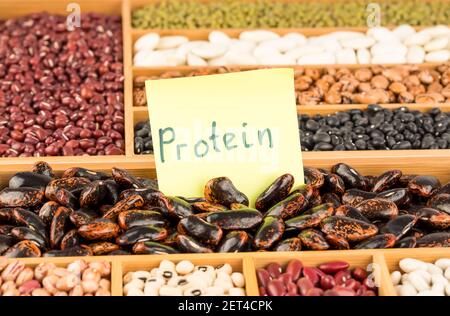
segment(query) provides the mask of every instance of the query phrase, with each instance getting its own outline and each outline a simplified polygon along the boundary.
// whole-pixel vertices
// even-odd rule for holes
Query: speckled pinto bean
[[[124,120],[122,27],[120,17],[93,13],[82,14],[83,26],[71,32],[66,29],[66,16],[46,13],[36,13],[0,22],[0,157],[111,155],[124,155]],[[107,145],[99,140],[106,135],[112,140]]]

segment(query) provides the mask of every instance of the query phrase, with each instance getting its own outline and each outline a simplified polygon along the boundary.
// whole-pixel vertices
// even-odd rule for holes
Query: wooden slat
[[[132,106],[133,108],[133,75],[132,71],[133,57],[132,49],[131,30],[131,22],[129,2],[128,0],[124,0],[122,4],[122,26],[123,32],[124,62],[124,74],[125,78],[124,87],[124,104],[125,126],[125,155],[131,158],[134,153],[133,114]]]

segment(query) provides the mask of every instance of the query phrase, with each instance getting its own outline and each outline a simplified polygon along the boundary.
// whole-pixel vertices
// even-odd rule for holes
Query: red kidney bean
[[[293,279],[291,274],[284,272],[286,273],[282,273],[278,278],[280,280],[286,285],[289,283],[293,282]]]
[[[361,285],[362,284],[354,279],[348,279],[348,281],[347,279],[343,285],[344,287],[349,288],[355,291],[357,291],[360,287]]]
[[[290,282],[286,284],[286,288],[288,293],[293,294],[299,295],[298,294],[298,288],[296,284],[292,282]]]
[[[276,280],[270,280],[268,283],[266,288],[268,295],[273,296],[284,296],[286,293],[286,289],[282,281],[280,280],[274,279]]]
[[[317,285],[319,282],[319,276],[317,272],[314,268],[308,267],[304,267],[303,270],[303,276],[305,277],[311,281],[313,285]]]
[[[357,268],[353,269],[352,274],[353,278],[361,282],[367,277],[367,272],[363,269],[359,267],[355,267]]]
[[[341,285],[345,284],[346,281],[351,278],[351,274],[350,271],[346,270],[342,271],[340,271],[336,273],[334,277],[335,279],[336,285]]]
[[[265,267],[270,276],[274,279],[278,278],[281,275],[282,269],[281,265],[277,263],[271,263]]]
[[[357,294],[353,290],[342,286],[336,285],[336,286],[331,289],[331,290],[336,292],[338,295],[339,296],[354,296]]]
[[[304,296],[323,296],[324,292],[322,289],[318,288],[312,288],[310,289],[306,292]]]
[[[320,285],[322,289],[327,290],[333,288],[336,284],[336,283],[333,276],[327,275],[323,277],[322,277],[320,281]]]
[[[301,261],[297,260],[294,259],[289,262],[286,267],[285,272],[291,274],[293,280],[296,281],[300,276],[302,271],[303,265]]]
[[[298,280],[296,284],[297,284],[299,291],[299,292],[301,295],[305,295],[308,290],[312,288],[314,288],[314,284],[311,281],[311,280],[305,277],[303,277],[299,279]]]
[[[271,278],[269,272],[265,269],[257,269],[256,272],[259,286],[266,287]]]
[[[370,290],[366,291],[365,291],[363,296],[376,296],[376,293],[374,291]]]
[[[261,286],[259,288],[259,292],[260,296],[268,296],[268,295],[266,291],[265,287]]]
[[[338,272],[339,271],[347,269],[349,266],[350,265],[346,262],[342,261],[336,261],[332,262],[328,262],[320,265],[317,267],[322,271],[327,274],[334,274]]]
[[[125,146],[124,142],[123,85],[124,81],[122,60],[123,58],[120,19],[100,14],[92,14],[88,13],[83,15],[83,28],[69,33],[65,28],[65,16],[39,13],[5,21],[1,26],[0,47],[0,126],[0,152],[0,156],[15,156],[19,154],[40,156],[47,155],[65,155],[100,154],[124,155]],[[96,148],[97,140],[107,134],[112,141],[102,146],[113,144],[113,146]],[[81,145],[65,144],[71,140],[80,141],[87,138],[88,142],[84,141],[82,148],[77,148]],[[96,30],[98,25],[106,26],[109,31],[100,34]],[[30,24],[26,31],[21,27],[23,23]],[[13,141],[23,144],[11,147]],[[25,128],[32,128],[31,133],[25,132]],[[51,136],[53,141],[46,140]]]

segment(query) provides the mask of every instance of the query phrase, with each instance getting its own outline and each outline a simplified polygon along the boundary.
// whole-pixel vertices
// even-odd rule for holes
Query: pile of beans
[[[111,272],[111,265],[107,262],[92,262],[88,263],[83,260],[77,260],[69,264],[66,268],[58,267],[52,263],[41,263],[34,267],[29,267],[20,261],[12,261],[9,263],[4,257],[0,257],[0,296],[111,296],[111,284],[110,280]]]
[[[354,109],[326,115],[308,115],[304,114],[298,116],[302,151],[323,151],[364,150],[396,150],[419,149],[450,149],[450,113],[442,112],[439,108],[435,108],[425,113],[418,111],[411,111],[406,106],[393,110],[383,108],[377,105],[369,105],[367,110]],[[135,126],[135,154],[153,154],[153,142],[151,134],[149,121],[142,121]]]
[[[186,36],[179,35],[161,36],[155,32],[148,33],[138,38],[134,45],[134,65],[140,67],[165,67],[186,65],[195,67],[208,66],[249,65],[290,65],[375,64],[417,64],[425,62],[447,62],[450,58],[450,28],[444,25],[432,27],[417,31],[409,25],[403,25],[391,30],[384,27],[378,27],[370,28],[366,33],[353,31],[339,31],[317,36],[305,37],[302,33],[294,32],[282,35],[266,30],[251,30],[240,33],[238,39],[230,37],[222,31],[212,31],[208,36],[208,40],[191,40]]]
[[[410,111],[406,106],[393,110],[385,109],[377,105],[369,105],[367,110],[351,110],[325,115],[299,115],[300,138],[303,151],[352,150],[384,150],[415,149],[450,149],[450,113],[444,113],[439,108],[435,108],[425,113],[418,111]]]
[[[289,174],[281,175],[260,194],[253,208],[245,194],[239,191],[227,177],[213,178],[206,183],[203,197],[180,197],[168,196],[157,190],[154,181],[133,176],[125,170],[117,168],[111,170],[112,175],[76,167],[66,170],[60,178],[54,176],[50,167],[42,162],[35,165],[32,172],[19,172],[10,179],[9,186],[0,191],[0,255],[11,257],[111,255],[131,254],[239,252],[252,251],[286,251],[340,249],[353,249],[433,247],[450,247],[450,182],[443,186],[435,176],[403,174],[400,170],[390,170],[377,176],[364,176],[343,162],[335,165],[329,170],[304,167],[305,184],[294,188],[294,177]]]
[[[443,258],[436,260],[434,264],[411,258],[400,259],[399,266],[402,272],[398,271],[391,272],[391,279],[396,288],[397,294],[401,296],[450,296],[450,258]]]
[[[306,267],[300,260],[291,260],[284,269],[277,263],[271,263],[267,265],[265,269],[257,269],[257,277],[261,296],[377,296],[377,290],[373,281],[367,277],[367,272],[363,269],[358,267],[353,269],[349,269],[349,263],[342,261],[334,261],[321,264],[317,267]]]
[[[154,268],[150,271],[136,271],[125,274],[123,278],[123,291],[125,296],[221,296],[225,295],[230,296],[245,296],[245,279],[243,274],[239,272],[234,272],[230,264],[226,263],[216,267],[209,265],[194,265],[191,261],[183,260],[177,263],[167,260],[162,260],[158,267]]]
[[[448,63],[429,69],[421,69],[416,66],[408,65],[388,67],[376,66],[354,69],[340,68],[307,69],[299,68],[295,69],[295,80],[296,100],[298,105],[335,104],[404,103],[441,103],[450,102],[450,69]],[[167,71],[158,76],[147,77],[142,75],[135,78],[134,89],[134,106],[147,106],[144,84],[145,80],[154,79],[174,78],[235,72],[241,71],[240,69],[231,67],[221,67],[219,68],[207,68],[190,72],[185,75],[177,71]]]
[[[341,0],[337,1],[291,2],[266,0],[260,1],[244,1],[240,0],[212,1],[205,2],[196,0],[187,1],[173,0],[163,0],[143,6],[135,10],[132,15],[132,25],[136,28],[167,28],[171,29],[192,28],[267,28],[278,27],[282,28],[303,27],[336,27],[355,26],[366,27],[368,15],[367,6],[371,2],[367,0],[345,1]],[[375,3],[380,6],[383,25],[397,25],[405,23],[416,25],[425,25],[448,24],[450,17],[450,10],[448,2],[444,1],[397,0],[391,1],[382,0]]]
[[[66,28],[66,16],[38,13],[0,22],[0,157],[107,155],[124,155],[124,145],[123,54],[121,21],[119,16],[109,16],[93,13],[84,14],[81,18],[81,27],[69,32]]]

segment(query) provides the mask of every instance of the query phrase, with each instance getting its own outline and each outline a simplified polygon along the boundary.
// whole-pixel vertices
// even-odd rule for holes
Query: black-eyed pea
[[[186,279],[191,286],[193,286],[201,288],[207,288],[209,280],[205,280],[204,276],[197,274],[193,273],[195,274],[189,275],[188,275]]]
[[[225,294],[224,288],[223,288],[219,286],[211,286],[206,289],[203,295],[208,296],[220,296]]]
[[[201,266],[196,266],[194,269],[194,274],[197,270],[198,271],[210,274],[210,275],[215,276],[215,272],[216,272],[213,266],[207,265],[203,265]]]
[[[141,290],[137,288],[132,288],[124,295],[129,296],[144,296],[144,292]]]
[[[31,294],[33,296],[51,296],[51,294],[44,288],[36,288],[38,289],[34,289]]]
[[[80,284],[80,279],[75,274],[71,273],[68,274],[58,279],[58,281],[56,283],[56,287],[59,291],[63,291],[65,292],[69,291],[75,287],[76,285]]]
[[[128,292],[132,289],[137,289],[141,291],[144,289],[144,283],[142,280],[138,279],[135,279],[129,282],[130,283],[125,284],[123,290],[125,295],[128,295]]]
[[[232,282],[231,275],[228,274],[224,272],[218,272],[216,278],[216,279],[220,279],[228,282]]]
[[[239,288],[243,288],[245,285],[245,279],[243,274],[239,272],[235,272],[231,274],[231,279],[235,287]]]
[[[83,296],[84,292],[82,286],[80,285],[76,285],[71,291],[70,289],[69,296]]]
[[[144,289],[144,295],[147,296],[158,296],[159,292],[159,290],[160,286],[156,284],[150,283],[146,283]]]
[[[111,273],[111,264],[108,262],[93,262],[89,263],[89,268],[95,269],[96,270],[100,272],[101,277],[106,277],[110,275]]]
[[[206,272],[196,271],[189,276],[192,276],[194,278],[200,279],[204,281],[205,285],[204,287],[207,287],[212,286],[213,283],[215,279],[216,278]],[[188,282],[193,282],[191,281],[190,281]]]
[[[133,275],[133,272],[128,272],[124,275],[123,279],[123,283],[125,284],[129,283],[132,279]]]
[[[177,263],[176,268],[175,268],[177,273],[181,275],[185,275],[192,272],[194,269],[194,264],[191,262],[187,260],[183,260]]]
[[[171,287],[167,285],[164,285],[160,287],[159,291],[159,295],[162,296],[182,296],[183,294],[182,290],[180,288],[176,287]]]
[[[227,273],[227,274],[231,275],[232,272],[232,268],[230,264],[226,263],[222,265],[216,267],[216,272],[220,272],[219,271]]]
[[[195,288],[190,288],[186,289],[183,293],[184,296],[200,296],[204,295],[204,290],[200,289],[201,288],[197,288],[193,287]]]
[[[166,260],[162,260],[159,265],[159,270],[166,271],[175,271],[175,265],[172,261]]]
[[[99,282],[101,278],[101,273],[97,270],[92,268],[88,268],[82,272],[82,280],[85,281],[91,280],[97,283]]]
[[[64,291],[59,291],[55,293],[54,292],[53,296],[68,296],[68,293]]]
[[[239,288],[235,287],[230,289],[229,288],[228,294],[231,296],[245,296],[246,294],[244,289],[243,288]]]
[[[56,284],[59,278],[55,275],[52,274],[47,276],[42,280],[42,284],[45,289],[51,294],[58,292],[58,289],[56,288]]]
[[[99,286],[99,282],[92,279],[87,279],[89,280],[85,280],[81,281],[81,285],[83,289],[84,293],[88,293],[92,294],[96,292],[98,290]]]
[[[41,281],[54,269],[56,268],[56,265],[53,263],[42,263],[37,266],[36,267],[34,271],[34,276],[36,280]]]
[[[110,291],[102,288],[100,288],[95,292],[95,296],[111,296],[111,295]]]
[[[159,268],[153,268],[150,272],[150,273],[152,276],[156,276],[159,270]]]
[[[146,271],[137,271],[132,274],[132,279],[140,279],[144,282],[152,277],[150,272]]]
[[[167,280],[176,276],[177,276],[177,274],[174,269],[172,270],[167,270],[159,269],[156,275],[158,277],[162,277],[166,280]]]
[[[15,282],[18,288],[26,282],[33,279],[34,275],[33,269],[28,267],[27,267],[22,271],[20,272],[15,281]]]
[[[225,293],[226,295],[230,289],[233,288],[233,285],[231,281],[227,281],[222,279],[216,279],[213,284],[214,286],[218,286],[223,288]]]
[[[109,291],[111,290],[111,281],[107,279],[102,278],[99,282],[99,288]]]
[[[158,277],[157,275],[156,277],[152,277],[146,280],[145,284],[151,284],[159,288],[161,286],[165,284],[166,284],[166,279],[162,278],[164,277]],[[171,280],[179,277],[174,277],[169,280]]]

